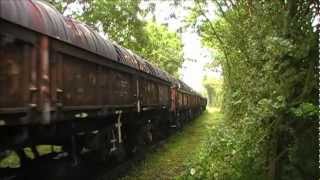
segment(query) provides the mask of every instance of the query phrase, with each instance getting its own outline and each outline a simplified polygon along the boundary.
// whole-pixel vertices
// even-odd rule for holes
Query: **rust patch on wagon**
[[[22,95],[20,90],[22,87],[22,62],[23,58],[22,55],[23,45],[17,41],[8,37],[0,36],[0,88],[0,107],[12,107],[23,106],[23,100]]]

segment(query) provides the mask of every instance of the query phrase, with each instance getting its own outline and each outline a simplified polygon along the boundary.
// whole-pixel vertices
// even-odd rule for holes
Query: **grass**
[[[8,156],[1,160],[0,161],[0,168],[4,168],[8,167],[12,168],[16,168],[20,167],[20,160],[17,154],[13,151],[11,151]],[[53,152],[58,152],[62,151],[62,150],[61,146],[42,145],[38,145],[37,148],[38,151],[40,156],[51,153],[52,151],[53,150],[55,151]],[[32,151],[29,147],[25,148],[24,149],[24,150],[26,154],[30,159],[34,159],[34,155]]]
[[[198,157],[200,149],[204,143],[210,130],[221,117],[221,114],[217,108],[210,108],[201,115],[201,116],[185,126],[182,132],[179,132],[169,138],[167,143],[165,144],[155,152],[146,155],[146,159],[130,172],[128,176],[121,179],[125,180],[146,179],[154,180],[155,179],[175,179],[185,173],[187,169],[187,163]]]

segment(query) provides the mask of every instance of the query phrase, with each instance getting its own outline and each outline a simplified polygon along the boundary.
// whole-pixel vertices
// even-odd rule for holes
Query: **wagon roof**
[[[65,17],[50,4],[46,2],[39,0],[0,0],[0,18],[4,19],[11,22],[46,35],[73,45],[118,62],[129,66],[136,69],[155,76],[161,79],[172,82],[172,77],[167,73],[156,67],[132,52],[104,38],[97,32],[85,24],[68,17]],[[119,58],[118,55],[120,52],[124,58]]]
[[[195,93],[191,87],[190,87],[185,83],[181,80],[177,80],[179,81],[179,86],[180,84],[179,88],[183,90],[191,93]]]

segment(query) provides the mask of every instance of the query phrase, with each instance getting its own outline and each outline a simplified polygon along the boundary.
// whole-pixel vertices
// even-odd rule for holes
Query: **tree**
[[[168,28],[164,26],[156,24],[155,22],[147,22],[143,19],[143,15],[147,13],[146,11],[153,10],[148,7],[145,11],[139,8],[140,0],[114,0],[110,1],[102,0],[94,0],[90,1],[80,0],[70,0],[66,1],[58,0],[47,0],[51,3],[59,10],[62,12],[71,11],[70,6],[75,3],[82,8],[82,12],[71,12],[73,17],[88,24],[101,32],[104,32],[108,38],[116,42],[122,46],[131,50],[162,69],[177,77],[179,68],[180,68],[183,62],[181,37],[174,32],[169,32]]]
[[[205,89],[206,89],[208,100],[208,104],[211,106],[215,106],[219,107],[221,103],[222,89],[222,79],[216,77],[211,75],[206,75],[203,80],[203,84]]]
[[[142,54],[154,64],[160,67],[176,77],[178,77],[178,70],[182,65],[183,61],[182,44],[181,38],[178,34],[174,32],[170,32],[165,26],[157,24],[153,22],[148,22],[144,28],[146,34],[149,39],[149,44],[144,45]]]
[[[63,14],[64,14],[64,13],[68,8],[69,5],[77,2],[82,3],[86,2],[84,1],[86,0],[45,0],[51,4],[59,11]]]
[[[266,177],[273,179],[318,179],[318,172],[315,161],[317,156],[317,140],[316,136],[318,115],[317,59],[318,55],[318,36],[312,23],[315,19],[315,15],[319,13],[319,2],[303,0],[282,1],[226,0],[197,0],[188,21],[197,28],[202,38],[202,42],[208,47],[215,49],[218,54],[220,64],[223,70],[223,96],[224,125],[220,128],[229,133],[219,138],[229,139],[223,141],[213,137],[210,143],[217,145],[209,151],[205,159],[211,159],[213,165],[203,178],[214,177],[218,179],[262,179]],[[215,5],[217,20],[210,20],[208,13],[208,7],[210,3]],[[302,139],[309,139],[308,143]],[[223,157],[229,157],[228,161]]]
[[[99,28],[103,30],[107,35],[111,39],[115,41],[121,45],[136,52],[142,52],[143,45],[149,43],[148,37],[147,37],[144,29],[145,23],[144,21],[138,18],[138,16],[141,11],[139,7],[140,0],[130,1],[132,0],[115,0],[111,1],[99,0],[94,0],[89,2],[89,4],[85,10],[84,13],[77,17],[79,19],[86,22],[88,24]]]

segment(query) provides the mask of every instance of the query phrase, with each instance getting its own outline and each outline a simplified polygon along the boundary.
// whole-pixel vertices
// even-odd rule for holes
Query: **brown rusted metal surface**
[[[51,103],[50,100],[50,89],[49,68],[49,42],[47,37],[43,36],[42,36],[40,40],[39,49],[39,71],[38,69],[39,75],[39,95],[40,101],[39,103],[40,107],[39,107],[42,111],[46,111],[47,114],[50,110]],[[47,121],[49,117],[46,117]]]
[[[95,64],[87,62],[77,58],[65,55],[61,55],[63,64],[63,73],[64,75],[62,80],[63,84],[61,88],[63,89],[63,106],[101,105],[122,105],[133,104],[134,102],[133,92],[131,92],[134,87],[132,77],[128,74],[112,70],[107,68],[101,67]]]
[[[38,75],[37,72],[37,51],[35,47],[32,47],[31,52],[29,63],[30,63],[30,72],[28,76],[30,76],[29,85],[30,100],[29,101],[29,107],[35,107],[38,102],[38,94],[39,90],[37,82]]]
[[[159,85],[159,103],[162,105],[168,105],[170,99],[168,98],[170,98],[170,94],[169,92],[170,88],[169,86],[161,85],[159,83],[158,87]]]
[[[25,102],[25,91],[23,91],[24,87],[23,77],[25,76],[24,72],[25,70],[23,60],[24,62],[24,54],[25,44],[10,36],[0,36],[0,88],[0,108],[23,107]]]
[[[143,106],[154,105],[159,105],[159,90],[154,82],[147,80],[141,80],[139,85],[140,85],[141,98],[142,102],[141,102]]]
[[[135,84],[132,78],[133,77],[128,74],[122,73],[115,71],[111,71],[109,74],[109,79],[110,93],[105,95],[110,97],[109,102],[104,102],[113,105],[132,104],[136,101],[135,100],[133,94],[135,94],[131,91],[135,91],[134,84],[135,86]]]
[[[183,105],[183,94],[179,91],[177,91],[177,108],[181,108]]]
[[[187,97],[188,95],[187,94],[183,94],[183,105],[186,106],[188,105]]]
[[[62,71],[63,75],[62,80],[63,98],[63,102],[65,106],[73,106],[92,105],[96,105],[98,97],[97,90],[98,85],[97,84],[97,65],[72,57],[73,56],[62,55],[63,70]]]
[[[170,111],[174,112],[176,111],[177,101],[177,87],[174,87],[174,86],[170,88],[170,94],[171,98],[170,96],[171,102],[170,107]]]

